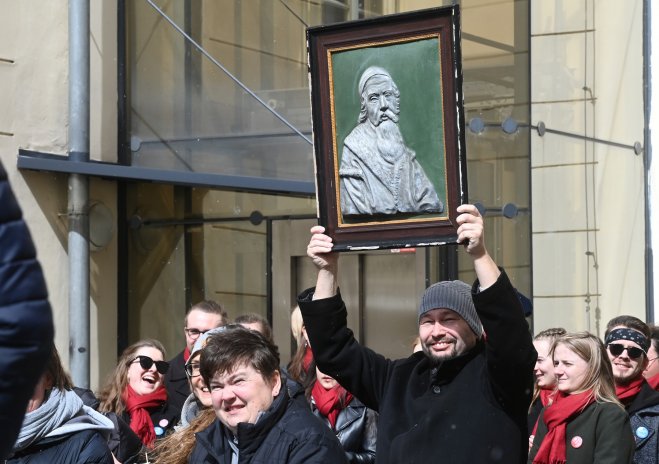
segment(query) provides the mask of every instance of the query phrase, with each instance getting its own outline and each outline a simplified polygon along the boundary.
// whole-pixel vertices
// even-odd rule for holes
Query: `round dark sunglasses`
[[[138,361],[140,365],[144,370],[148,370],[155,364],[157,370],[160,374],[165,375],[169,368],[169,363],[165,361],[154,361],[151,357],[143,355],[138,355],[128,364],[131,364]]]
[[[623,344],[612,343],[607,345],[609,352],[614,356],[620,356],[626,349],[629,358],[634,359],[638,359],[646,353],[642,349],[635,347],[625,347]]]

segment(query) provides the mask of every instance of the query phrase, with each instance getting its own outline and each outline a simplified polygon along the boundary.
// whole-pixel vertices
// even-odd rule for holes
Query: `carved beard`
[[[394,119],[383,120],[379,125],[374,127],[376,135],[376,145],[381,156],[389,163],[393,163],[404,154],[407,149],[404,142],[403,138],[397,123],[398,118]]]

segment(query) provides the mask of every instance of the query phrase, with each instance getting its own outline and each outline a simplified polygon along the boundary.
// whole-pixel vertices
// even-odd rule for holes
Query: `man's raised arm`
[[[457,207],[457,212],[460,213],[456,220],[458,225],[458,242],[464,245],[466,251],[472,258],[474,262],[474,269],[479,282],[479,286],[481,290],[488,288],[496,282],[501,273],[495,262],[488,253],[485,246],[483,219],[475,205],[465,204]]]
[[[328,236],[324,234],[325,229],[321,226],[315,226],[311,228],[312,237],[307,248],[307,254],[312,260],[314,264],[318,269],[317,283],[313,298],[314,300],[319,299],[328,298],[336,295],[338,287],[338,253],[332,251],[333,246],[332,239]]]

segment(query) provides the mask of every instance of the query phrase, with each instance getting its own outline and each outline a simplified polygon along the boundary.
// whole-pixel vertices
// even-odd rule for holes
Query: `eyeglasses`
[[[209,331],[207,330],[202,331],[195,328],[190,328],[192,329],[185,328],[184,330],[189,337],[193,338],[197,338],[201,335]]]
[[[199,362],[192,362],[194,363],[186,364],[185,367],[185,371],[187,375],[191,378],[196,377],[200,375],[200,366]]]
[[[621,355],[626,350],[629,358],[634,359],[638,359],[646,353],[640,348],[634,347],[625,347],[624,345],[616,343],[611,343],[606,346],[611,355],[616,357]]]
[[[132,364],[138,361],[140,365],[144,370],[148,370],[155,364],[157,372],[164,375],[168,372],[169,367],[169,363],[165,361],[154,361],[151,357],[143,355],[138,355],[128,364]]]

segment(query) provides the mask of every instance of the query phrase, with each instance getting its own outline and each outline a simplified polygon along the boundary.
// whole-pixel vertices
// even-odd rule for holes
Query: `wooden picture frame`
[[[451,6],[317,27],[307,28],[316,182],[319,222],[333,239],[337,251],[426,246],[457,242],[455,221],[457,206],[467,201],[467,186],[460,45],[459,6]]]

